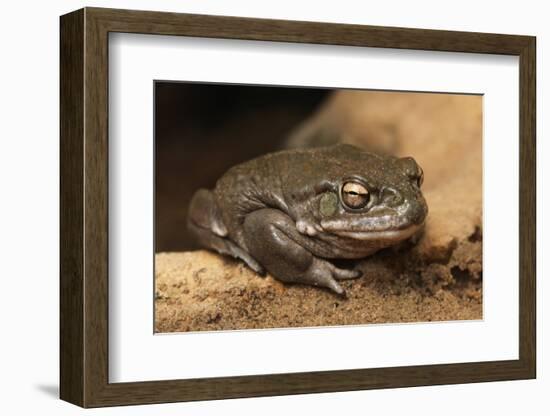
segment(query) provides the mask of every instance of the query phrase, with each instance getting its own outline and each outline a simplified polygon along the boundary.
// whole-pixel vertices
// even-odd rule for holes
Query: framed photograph
[[[535,37],[91,8],[61,16],[61,212],[60,397],[81,407],[92,407],[524,379],[536,377],[535,288]]]

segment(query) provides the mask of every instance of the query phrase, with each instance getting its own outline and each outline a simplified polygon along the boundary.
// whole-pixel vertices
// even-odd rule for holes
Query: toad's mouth
[[[397,229],[375,230],[345,230],[335,229],[329,231],[339,236],[357,240],[370,241],[382,240],[399,241],[406,240],[417,232],[423,225],[423,224],[412,224],[406,227]]]
[[[424,216],[411,221],[410,216],[398,215],[381,215],[354,219],[346,218],[333,219],[321,221],[321,226],[325,231],[338,236],[358,240],[378,240],[399,241],[407,239],[417,232],[424,224],[425,218]]]
[[[345,214],[335,218],[327,218],[320,221],[321,228],[326,232],[337,236],[356,240],[371,241],[378,240],[393,243],[405,240],[412,236],[423,227],[427,214],[427,207],[425,203],[420,203],[412,204],[408,203],[392,209],[385,207],[381,207],[378,209],[372,209],[367,213],[359,215],[353,215]]]

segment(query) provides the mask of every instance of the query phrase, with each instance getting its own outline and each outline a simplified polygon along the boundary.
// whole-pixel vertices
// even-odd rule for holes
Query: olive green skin
[[[336,280],[360,277],[359,271],[336,268],[329,260],[363,258],[379,250],[407,239],[420,230],[429,211],[420,188],[423,175],[421,169],[412,158],[399,158],[372,154],[351,145],[340,144],[333,146],[309,149],[292,149],[268,154],[233,167],[219,179],[213,191],[202,189],[197,191],[190,204],[188,225],[201,244],[207,248],[242,259],[253,269],[261,274],[268,272],[280,281],[310,284],[328,288],[339,294],[344,292]],[[368,190],[368,201],[364,207],[353,209],[346,205],[342,187],[349,182],[359,183]]]

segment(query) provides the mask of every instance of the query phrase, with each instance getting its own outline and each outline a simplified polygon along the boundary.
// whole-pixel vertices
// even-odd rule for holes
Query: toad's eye
[[[424,173],[421,167],[419,166],[418,165],[419,173],[417,179],[417,185],[419,189],[422,185],[424,181]]]
[[[355,182],[345,182],[342,188],[341,194],[342,200],[345,206],[352,209],[359,209],[364,207],[368,204],[370,197],[368,189],[363,185],[359,183]]]

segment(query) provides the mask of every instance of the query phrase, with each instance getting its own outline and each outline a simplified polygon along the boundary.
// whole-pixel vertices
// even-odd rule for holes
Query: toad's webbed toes
[[[355,279],[361,277],[363,273],[359,270],[355,270],[341,269],[334,266],[333,266],[332,270],[332,274],[334,278],[338,280],[342,280]]]
[[[343,289],[335,279],[336,270],[340,270],[327,261],[314,257],[310,266],[302,278],[305,282],[309,281],[316,286],[319,286],[327,288],[340,295],[344,293]]]

